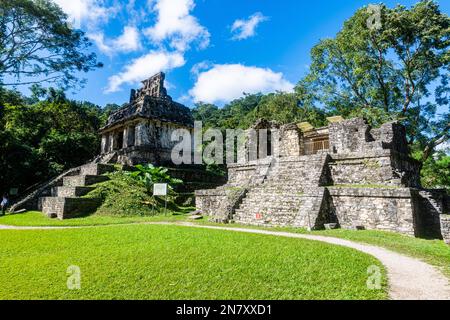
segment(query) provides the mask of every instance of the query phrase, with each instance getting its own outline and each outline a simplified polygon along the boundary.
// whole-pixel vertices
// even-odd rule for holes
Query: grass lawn
[[[450,277],[450,247],[441,240],[431,240],[421,239],[392,232],[372,230],[361,230],[361,231],[341,229],[331,230],[315,231],[309,232],[305,229],[282,227],[277,227],[265,228],[240,225],[235,224],[230,226],[241,228],[253,228],[267,230],[272,230],[297,233],[328,236],[350,240],[357,242],[370,244],[378,246],[413,257],[419,258],[424,261],[440,268],[446,276]],[[226,227],[231,225],[222,225]]]
[[[375,231],[366,230],[364,231],[358,231],[338,229],[338,230],[321,231],[313,232],[313,234],[318,234],[342,238],[358,242],[362,242],[380,246],[407,255],[419,258],[422,260],[438,267],[450,278],[450,247],[441,240],[430,240],[420,239],[391,232]]]
[[[442,240],[429,240],[419,239],[391,232],[375,231],[366,230],[362,231],[344,230],[344,229],[308,232],[304,229],[290,228],[261,228],[234,224],[225,226],[275,230],[299,233],[305,233],[337,237],[359,242],[377,245],[407,255],[419,258],[433,265],[440,267],[447,276],[450,277],[450,246],[446,245]],[[95,225],[122,224],[146,222],[168,221],[174,222],[187,220],[185,215],[171,214],[167,216],[143,217],[124,217],[102,216],[94,215],[81,218],[66,220],[62,221],[53,219],[49,219],[38,212],[28,212],[24,214],[8,215],[0,218],[0,224],[20,226],[80,226]],[[212,225],[219,225],[202,220],[196,223]]]
[[[101,225],[124,224],[148,222],[169,221],[175,221],[186,220],[186,215],[168,212],[167,216],[162,215],[158,216],[122,216],[92,215],[71,219],[64,220],[54,219],[50,219],[40,212],[34,211],[30,211],[22,214],[10,214],[0,217],[0,225],[21,226],[97,226]]]
[[[385,299],[387,295],[384,269],[375,258],[352,249],[304,240],[253,234],[246,234],[224,231],[160,225],[128,225],[105,228],[99,227],[79,229],[45,230],[0,230],[0,299]],[[376,265],[383,269],[383,290],[369,290],[366,285],[367,267]],[[67,268],[72,265],[78,266],[81,271],[81,290],[68,290],[66,285],[68,277]]]

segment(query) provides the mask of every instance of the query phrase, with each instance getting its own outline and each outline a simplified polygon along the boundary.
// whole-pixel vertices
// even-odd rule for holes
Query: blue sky
[[[331,1],[321,0],[309,1],[287,0],[145,0],[54,0],[63,8],[75,25],[85,31],[94,43],[93,50],[97,53],[99,60],[105,64],[104,68],[87,74],[88,82],[84,88],[68,95],[77,100],[87,100],[103,106],[108,103],[123,103],[128,101],[130,89],[139,87],[139,81],[161,70],[166,72],[169,95],[190,107],[196,101],[205,101],[221,105],[241,95],[243,91],[250,92],[282,90],[289,90],[307,71],[310,50],[321,38],[332,37],[338,32],[344,22],[360,7],[374,2],[368,1],[347,0]],[[398,3],[409,6],[417,1],[383,1],[390,7]],[[440,1],[442,11],[450,15],[450,1]]]

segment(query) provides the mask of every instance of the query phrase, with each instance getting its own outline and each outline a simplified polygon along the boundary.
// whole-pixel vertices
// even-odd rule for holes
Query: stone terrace
[[[448,227],[448,219],[440,218],[440,214],[448,212],[449,200],[444,190],[425,190],[420,187],[419,164],[414,160],[409,158],[404,127],[395,122],[387,123],[374,130],[361,118],[346,120],[334,116],[327,127],[316,129],[306,123],[280,126],[272,122],[258,121],[254,128],[271,130],[272,150],[266,157],[250,160],[250,156],[240,157],[238,163],[228,166],[228,183],[217,189],[196,191],[196,208],[214,220],[262,226],[288,226],[321,229],[327,224],[336,224],[344,228],[388,230],[421,237],[440,238]],[[249,133],[246,146],[248,153],[260,143],[253,133]]]
[[[48,217],[62,219],[72,218],[78,215],[94,212],[101,203],[101,199],[81,198],[94,189],[91,185],[108,180],[108,177],[102,174],[115,170],[113,165],[91,163],[87,165],[82,166],[78,175],[68,176],[63,177],[61,186],[54,186],[51,190],[51,196],[48,196],[39,198],[38,209],[47,215]]]

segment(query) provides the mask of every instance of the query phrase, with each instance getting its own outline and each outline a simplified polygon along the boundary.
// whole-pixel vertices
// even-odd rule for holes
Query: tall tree
[[[71,101],[67,99],[57,90],[48,90],[44,100],[39,101],[33,104],[23,103],[11,104],[17,102],[17,97],[11,92],[12,99],[1,108],[2,117],[0,119],[0,168],[5,169],[0,171],[0,192],[7,190],[11,187],[19,187],[21,191],[33,184],[40,181],[44,181],[66,169],[80,165],[95,157],[99,151],[99,142],[98,129],[103,123],[103,109],[91,103]]]
[[[450,59],[450,18],[439,10],[438,4],[433,1],[421,1],[409,9],[401,5],[391,9],[383,5],[373,5],[360,9],[347,21],[335,38],[323,40],[311,50],[312,60],[309,74],[298,84],[297,90],[301,92],[310,92],[314,97],[314,101],[334,112],[346,116],[363,115],[375,124],[391,119],[403,119],[408,131],[409,143],[417,145],[422,151],[422,160],[426,161],[438,145],[443,143],[449,139],[448,82]]]
[[[324,125],[326,121],[325,113],[321,110],[307,104],[302,103],[298,95],[299,94],[291,93],[278,92],[276,93],[271,93],[263,96],[257,107],[250,112],[246,117],[249,123],[254,123],[257,119],[262,118],[270,120],[274,120],[282,124],[307,121],[311,123],[314,127],[319,127]]]
[[[68,23],[67,16],[52,0],[0,0],[0,86],[30,85],[45,82],[55,83],[62,88],[68,88],[85,83],[83,79],[78,78],[78,73],[90,71],[103,65],[97,61],[95,53],[85,52],[92,45],[82,31],[73,29]]]

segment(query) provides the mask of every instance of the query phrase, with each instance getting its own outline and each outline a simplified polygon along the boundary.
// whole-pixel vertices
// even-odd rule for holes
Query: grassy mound
[[[165,213],[165,202],[163,197],[154,197],[148,193],[148,189],[142,181],[137,180],[129,175],[124,171],[117,171],[107,175],[111,179],[93,186],[97,188],[84,197],[91,198],[101,198],[103,202],[101,206],[96,213],[98,215],[121,216],[153,216]],[[175,194],[168,195],[167,212],[177,212],[184,213],[192,208],[179,207],[175,202]]]
[[[0,299],[383,299],[387,298],[385,275],[383,271],[383,285],[381,290],[369,290],[366,285],[368,267],[374,265],[384,269],[375,258],[352,249],[299,239],[172,226],[150,225],[134,225],[103,228],[91,228],[63,230],[33,230],[23,231],[3,230],[0,234]],[[81,290],[71,290],[67,288],[69,266],[79,267],[81,278]]]

